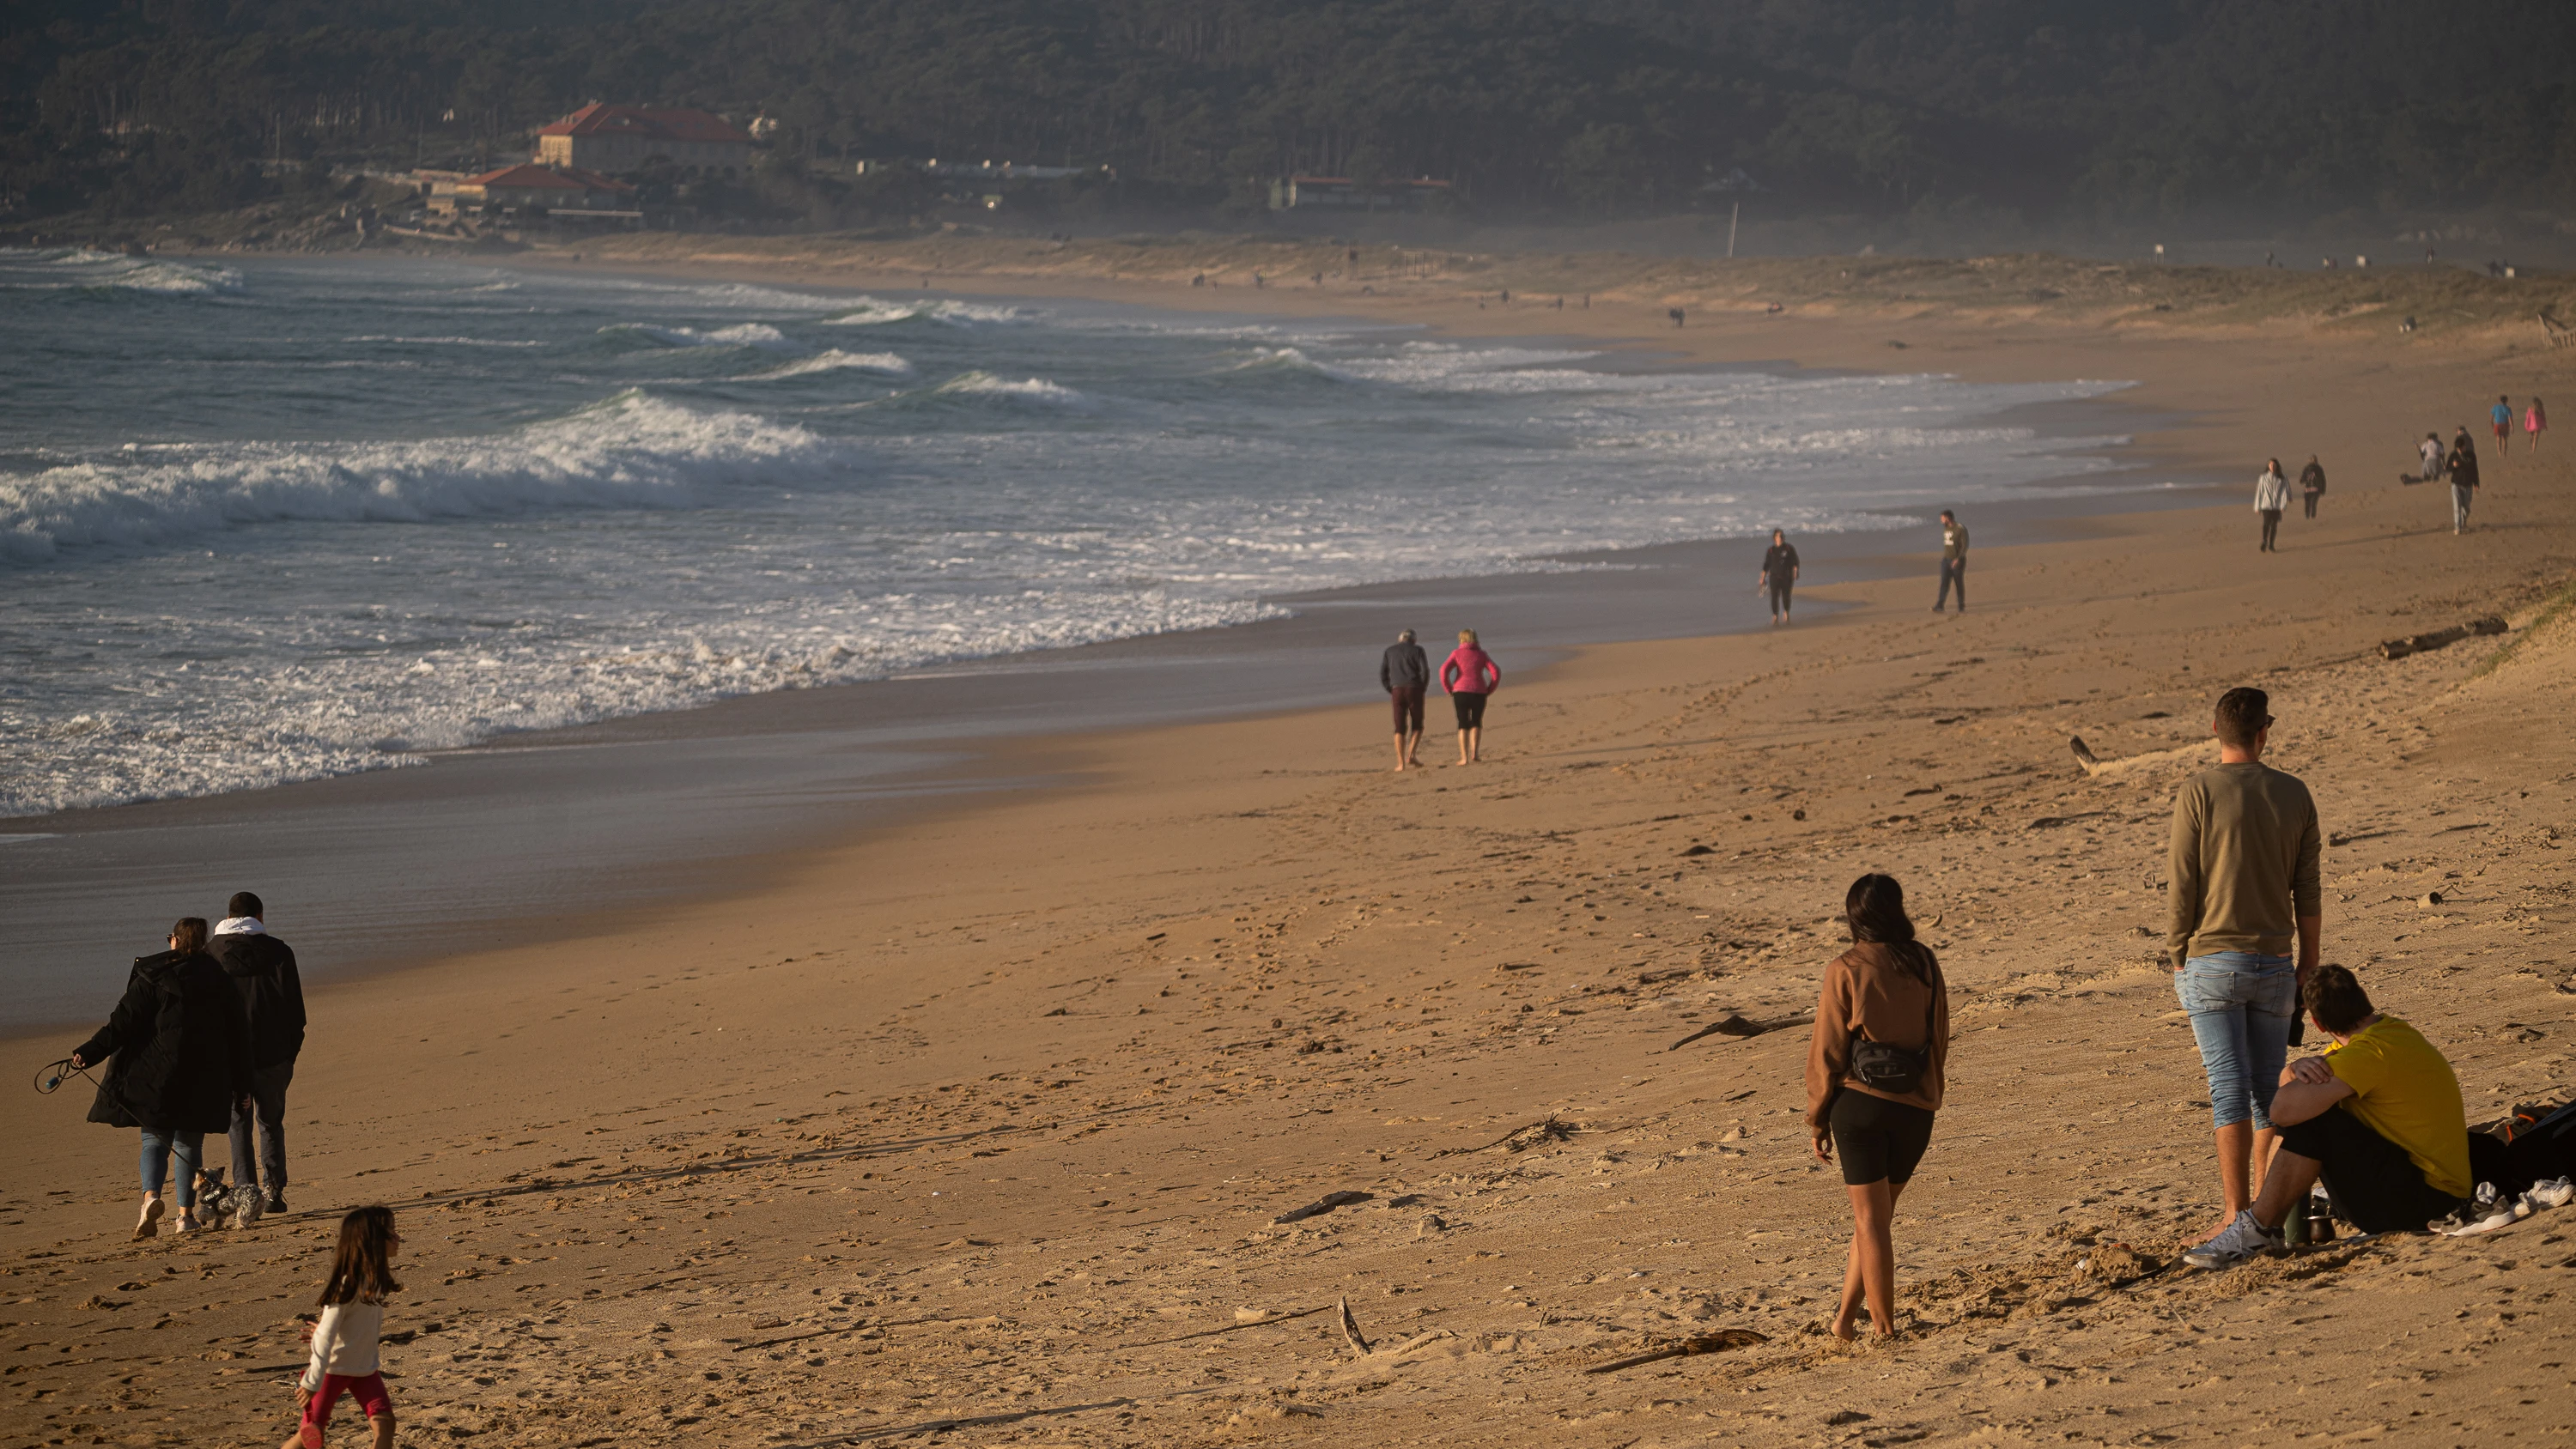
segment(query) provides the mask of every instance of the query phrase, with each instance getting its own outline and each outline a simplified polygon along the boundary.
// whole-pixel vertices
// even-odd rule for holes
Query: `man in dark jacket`
[[[285,1095],[305,1035],[306,1017],[295,955],[286,944],[265,932],[263,902],[255,893],[238,892],[229,899],[227,918],[216,925],[208,950],[238,991],[250,1034],[253,1071],[250,1110],[235,1110],[230,1125],[233,1179],[240,1193],[235,1226],[248,1227],[266,1213],[287,1211],[284,1195],[287,1179],[283,1125]]]
[[[2464,424],[2459,426],[2445,465],[2452,485],[2454,528],[2455,535],[2464,532],[2474,499],[2474,493],[2480,485],[2476,448]]]
[[[195,1180],[205,1133],[226,1129],[236,1103],[249,1095],[253,1078],[247,1024],[231,982],[204,949],[207,936],[204,918],[189,917],[173,926],[167,952],[136,959],[125,993],[105,1027],[70,1055],[75,1069],[109,1060],[89,1121],[141,1130],[143,1206],[134,1237],[152,1238],[162,1215],[161,1186],[175,1156],[182,1233],[202,1226],[194,1217]]]
[[[1419,766],[1415,756],[1424,731],[1424,703],[1431,672],[1425,652],[1417,645],[1413,629],[1401,630],[1397,642],[1387,648],[1382,657],[1380,676],[1382,688],[1389,694],[1393,707],[1396,771]]]

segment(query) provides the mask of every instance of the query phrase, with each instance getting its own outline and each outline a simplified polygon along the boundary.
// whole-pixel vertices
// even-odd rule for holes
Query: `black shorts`
[[[1846,1185],[1864,1185],[1883,1180],[1900,1185],[1910,1180],[1928,1147],[1936,1114],[1930,1111],[1846,1087],[1838,1092],[1829,1112],[1829,1122]]]
[[[1489,695],[1485,693],[1465,692],[1454,692],[1451,696],[1458,729],[1481,729]]]
[[[1423,686],[1398,686],[1389,690],[1393,711],[1394,729],[1395,733],[1421,733],[1424,729],[1424,712],[1425,690]]]
[[[2278,1128],[2280,1149],[2322,1163],[2322,1178],[2338,1215],[2364,1232],[2415,1231],[2459,1208],[2464,1201],[2430,1186],[2403,1147],[2386,1138],[2340,1104],[2307,1121]]]

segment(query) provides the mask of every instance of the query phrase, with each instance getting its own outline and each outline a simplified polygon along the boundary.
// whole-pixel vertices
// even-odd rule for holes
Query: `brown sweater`
[[[1852,1090],[1936,1112],[1942,1106],[1949,1027],[1946,985],[1928,947],[1921,952],[1931,963],[1932,985],[1925,985],[1889,945],[1859,942],[1827,967],[1822,984],[1806,1072],[1809,1127],[1822,1129],[1837,1090]],[[1927,1003],[1931,1009],[1929,1068],[1915,1093],[1901,1095],[1873,1089],[1847,1079],[1853,1041],[1861,1037],[1908,1049],[1924,1049]]]
[[[2320,915],[2320,832],[2317,812],[2308,789],[2296,778],[2256,762],[2217,765],[2187,780],[2176,795],[2170,843],[2170,918],[2167,945],[2176,968],[2192,957],[2230,951],[2288,956],[2296,944],[2297,920]]]

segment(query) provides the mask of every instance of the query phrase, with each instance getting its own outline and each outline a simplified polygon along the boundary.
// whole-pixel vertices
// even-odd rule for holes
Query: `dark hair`
[[[1877,943],[1896,948],[1895,953],[1928,985],[1932,979],[1931,953],[1916,941],[1916,929],[1905,911],[1902,887],[1892,876],[1873,872],[1857,879],[1846,892],[1845,917],[1854,943]]]
[[[2261,689],[2241,686],[2226,691],[2218,700],[2215,710],[2215,730],[2222,743],[2241,748],[2251,746],[2259,733],[2274,722],[2268,710],[2268,694]]]
[[[208,923],[203,917],[183,917],[175,922],[169,934],[174,949],[189,952],[203,950],[208,938]]]
[[[236,918],[247,917],[256,918],[264,916],[264,906],[260,897],[255,893],[243,891],[234,893],[229,899],[226,910],[228,916]]]
[[[2304,1005],[2319,1026],[2331,1033],[2348,1036],[2373,1016],[2374,1008],[2355,976],[2348,968],[2338,964],[2324,964],[2312,973],[2302,992]]]
[[[389,1206],[373,1205],[350,1211],[342,1220],[334,1264],[318,1303],[325,1307],[359,1300],[378,1301],[402,1287],[391,1275],[391,1246],[396,1237],[393,1214]]]

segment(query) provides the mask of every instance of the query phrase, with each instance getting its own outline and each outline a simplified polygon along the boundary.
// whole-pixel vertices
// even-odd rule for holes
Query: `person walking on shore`
[[[1959,611],[1964,613],[1966,607],[1964,578],[1969,538],[1968,532],[1957,520],[1952,510],[1944,509],[1940,515],[1942,530],[1942,548],[1940,572],[1940,588],[1934,612],[1943,612],[1955,586],[1957,593]]]
[[[2542,400],[2534,396],[2524,414],[2524,423],[2529,451],[2536,454],[2539,436],[2547,429],[2547,422]]]
[[[228,1130],[235,1106],[252,1094],[252,1055],[239,998],[218,964],[204,952],[208,928],[203,918],[187,917],[173,924],[163,953],[135,959],[124,995],[105,1026],[70,1055],[75,1069],[109,1061],[88,1121],[141,1131],[142,1209],[133,1236],[138,1240],[154,1237],[164,1212],[162,1189],[175,1161],[179,1232],[192,1232],[202,1226],[193,1213],[204,1134]]]
[[[2275,551],[2278,527],[2290,499],[2289,485],[2277,459],[2271,459],[2256,483],[2253,506],[2262,518],[2262,531],[2259,551]]]
[[[1825,969],[1806,1068],[1807,1123],[1816,1160],[1830,1164],[1838,1151],[1855,1222],[1842,1297],[1830,1331],[1849,1340],[1865,1299],[1875,1336],[1886,1340],[1897,1333],[1893,1217],[1896,1202],[1925,1154],[1943,1097],[1950,1021],[1946,989],[1936,956],[1917,940],[1896,879],[1876,873],[1860,877],[1846,893],[1845,916],[1853,945]]]
[[[1461,629],[1456,647],[1440,668],[1440,683],[1451,696],[1457,725],[1461,767],[1481,760],[1481,733],[1488,697],[1499,685],[1502,671],[1481,648],[1475,630]]]
[[[388,1297],[402,1288],[391,1272],[402,1242],[391,1209],[378,1205],[351,1210],[341,1223],[333,1267],[318,1301],[322,1312],[311,1333],[311,1357],[295,1389],[300,1426],[280,1449],[323,1449],[328,1422],[340,1396],[351,1396],[372,1427],[375,1449],[392,1449],[396,1428],[391,1401],[381,1373],[380,1352],[384,1311]]]
[[[2507,396],[2501,394],[2490,412],[2491,424],[2501,464],[2509,454],[2509,444],[2514,422],[2514,413]]]
[[[2268,1158],[2273,1138],[2270,1110],[2302,984],[2317,963],[2321,937],[2320,832],[2314,801],[2302,781],[2261,763],[2273,721],[2264,690],[2238,686],[2217,701],[2212,728],[2220,744],[2220,763],[2185,782],[2175,796],[2170,840],[2168,952],[2180,1005],[2188,1014],[2207,1080],[2225,1210],[2209,1237],[2225,1230],[2248,1205],[2259,1158]]]
[[[2470,515],[2476,489],[2480,486],[2478,461],[2473,441],[2463,423],[2457,430],[2446,464],[2451,484],[2455,535],[2463,533]]]
[[[230,1127],[232,1173],[238,1199],[234,1226],[248,1227],[267,1214],[287,1211],[284,1193],[288,1179],[284,1140],[285,1097],[305,1035],[306,1015],[294,951],[265,930],[261,897],[245,890],[230,897],[227,918],[217,923],[207,949],[237,990],[244,1011],[252,1055],[251,1109],[234,1111]]]
[[[1773,626],[1786,625],[1790,620],[1792,590],[1799,573],[1799,559],[1796,549],[1785,541],[1785,531],[1774,528],[1770,545],[1765,554],[1756,588],[1768,591]]]
[[[2327,478],[2317,455],[2311,455],[2303,469],[2299,481],[2303,498],[2306,518],[2311,520],[2316,519],[2319,499],[2327,487]]]
[[[1383,652],[1380,673],[1381,685],[1390,697],[1393,710],[1396,771],[1419,767],[1416,755],[1424,730],[1424,705],[1431,674],[1426,653],[1417,645],[1415,632],[1410,628],[1400,631],[1397,641]]]

